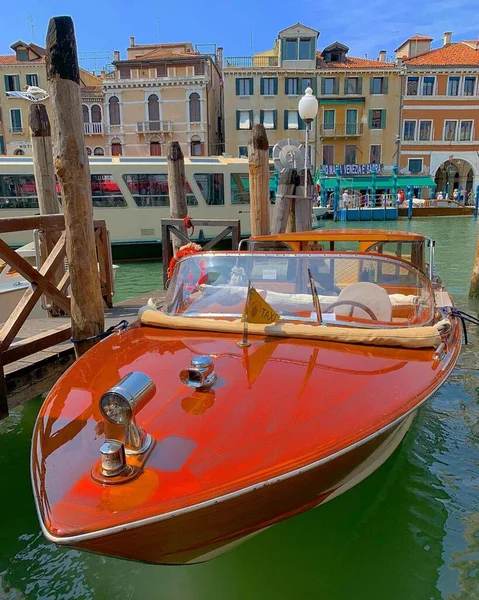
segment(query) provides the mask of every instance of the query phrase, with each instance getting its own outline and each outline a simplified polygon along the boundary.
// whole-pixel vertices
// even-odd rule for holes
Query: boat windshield
[[[434,301],[430,282],[420,271],[408,263],[391,257],[361,253],[342,254],[331,252],[298,253],[217,252],[196,254],[185,258],[177,264],[166,296],[163,311],[172,316],[238,318],[243,314],[249,283],[278,314],[280,320],[289,321],[318,322],[311,291],[310,273],[319,298],[322,321],[368,327],[402,327],[423,325],[432,321],[434,314]]]

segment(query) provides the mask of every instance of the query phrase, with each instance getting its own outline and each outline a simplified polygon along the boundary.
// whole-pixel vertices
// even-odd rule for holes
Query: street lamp
[[[307,192],[308,188],[308,169],[309,147],[309,132],[312,122],[316,118],[318,111],[318,100],[313,94],[312,88],[308,87],[305,91],[304,95],[300,100],[298,106],[298,111],[301,118],[305,123],[306,127],[305,128],[306,133],[305,136],[305,169],[304,192],[304,198],[308,196]]]

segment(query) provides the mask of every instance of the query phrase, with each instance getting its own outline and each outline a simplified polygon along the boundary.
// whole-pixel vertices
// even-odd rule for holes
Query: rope
[[[447,311],[448,316],[456,317],[461,320],[464,336],[464,341],[467,346],[468,343],[468,339],[466,323],[467,322],[474,324],[479,326],[479,318],[473,316],[455,307],[444,307],[444,310]]]
[[[122,320],[115,325],[110,326],[107,330],[98,334],[87,337],[86,338],[78,339],[71,338],[70,341],[73,343],[79,343],[101,339],[102,339],[110,335],[116,331],[120,331],[126,328],[129,324],[127,320]]]

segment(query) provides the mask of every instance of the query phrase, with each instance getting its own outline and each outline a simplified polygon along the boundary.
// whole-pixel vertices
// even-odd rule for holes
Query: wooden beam
[[[252,135],[248,143],[249,181],[250,205],[251,235],[267,235],[270,231],[269,202],[269,144],[265,128],[262,124],[257,124],[253,126]]]
[[[0,234],[37,229],[43,229],[53,231],[61,231],[65,229],[65,220],[63,214],[57,214],[53,215],[46,215],[7,217],[2,217],[0,220]],[[106,225],[104,220],[94,220],[94,227],[101,227]]]
[[[71,338],[71,325],[67,324],[57,328],[45,331],[38,334],[16,342],[12,343],[10,347],[2,353],[2,362],[6,365],[45,349],[68,340]]]
[[[96,256],[90,171],[83,130],[83,119],[80,89],[80,77],[74,28],[71,17],[63,16],[50,18],[46,40],[46,68],[50,94],[52,115],[55,171],[61,186],[66,233],[66,249],[69,266],[72,295],[71,308],[73,339],[84,340],[104,331],[104,314]],[[98,341],[94,339],[89,341],[81,341],[75,344],[75,352],[78,358]]]
[[[216,237],[203,246],[203,250],[205,251],[213,248],[217,243],[223,239],[232,232],[232,227],[228,227],[222,230]]]
[[[14,309],[7,320],[2,327],[0,331],[0,346],[2,353],[7,350],[28,317],[30,313],[42,295],[42,288],[34,284],[28,288],[27,288],[20,301]]]
[[[179,219],[184,219],[187,215],[187,208],[185,184],[185,176],[184,157],[179,142],[171,140],[168,144],[167,160],[168,166],[168,185],[170,204],[170,213],[172,218]],[[181,240],[175,235],[173,238],[173,251],[174,255],[182,245]],[[177,228],[186,236],[186,228],[182,222]]]

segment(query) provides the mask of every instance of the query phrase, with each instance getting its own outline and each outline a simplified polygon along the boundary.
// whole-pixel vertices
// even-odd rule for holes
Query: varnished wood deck
[[[4,367],[8,398],[8,405],[10,409],[49,390],[62,373],[74,362],[74,355],[73,344],[68,340],[9,364]],[[146,305],[149,298],[153,297],[157,300],[161,300],[165,296],[165,291],[151,291],[118,303],[112,308],[105,311],[105,329],[125,319],[131,323],[136,320],[139,308]],[[64,317],[29,319],[25,322],[15,341],[49,332],[53,329],[61,329],[70,324],[70,317]]]

